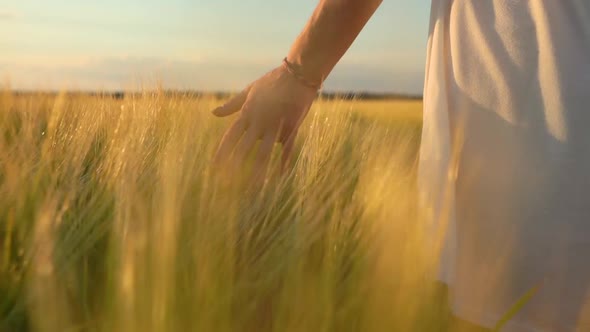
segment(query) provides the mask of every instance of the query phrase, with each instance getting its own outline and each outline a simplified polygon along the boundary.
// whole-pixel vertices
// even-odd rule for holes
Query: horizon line
[[[69,94],[87,94],[93,96],[109,96],[118,99],[122,99],[126,95],[131,95],[141,93],[162,92],[166,94],[184,94],[192,97],[209,96],[214,96],[217,98],[226,98],[241,92],[236,90],[211,90],[211,91],[195,89],[150,88],[141,90],[131,89],[125,90],[77,89],[14,89],[4,87],[0,89],[5,91],[7,90],[15,94],[58,94],[62,93]],[[359,90],[324,90],[318,92],[318,97],[326,98],[357,99],[396,99],[419,100],[423,100],[423,94],[383,91]]]

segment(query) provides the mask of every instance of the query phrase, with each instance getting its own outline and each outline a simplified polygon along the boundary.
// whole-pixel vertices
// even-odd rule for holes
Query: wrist
[[[299,83],[313,90],[318,91],[322,89],[324,80],[325,78],[321,75],[313,75],[311,71],[306,69],[301,63],[294,61],[290,61],[289,57],[285,57],[282,62],[282,66],[285,71],[290,75],[296,79]]]

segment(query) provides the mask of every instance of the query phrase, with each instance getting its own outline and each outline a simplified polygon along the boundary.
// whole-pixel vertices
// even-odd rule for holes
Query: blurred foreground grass
[[[17,96],[7,91],[0,96],[0,331],[444,331],[446,310],[426,276],[429,266],[416,202],[415,175],[421,124],[421,103],[416,101],[317,101],[300,132],[294,161],[282,178],[271,173],[263,185],[253,189],[214,174],[209,161],[228,121],[216,119],[208,112],[220,102],[212,98],[146,93],[119,100],[103,97],[34,94]],[[232,175],[234,180],[248,175],[244,172]]]

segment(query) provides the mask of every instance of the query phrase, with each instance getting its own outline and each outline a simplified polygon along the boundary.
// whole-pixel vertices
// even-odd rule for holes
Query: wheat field
[[[276,170],[281,149],[274,154],[271,170],[263,183],[249,183],[247,167],[226,173],[216,171],[211,161],[217,144],[232,118],[220,120],[209,112],[223,100],[156,91],[126,95],[124,99],[76,94],[17,94],[5,90],[0,96],[0,331],[441,331],[448,322],[444,296],[428,279],[430,255],[425,248],[416,199],[415,179],[421,123],[421,101],[317,100],[301,129],[292,162],[282,175]]]

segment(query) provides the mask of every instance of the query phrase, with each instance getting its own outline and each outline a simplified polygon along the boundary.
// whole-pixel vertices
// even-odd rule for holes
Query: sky
[[[46,89],[113,90],[130,89],[161,84],[168,88],[213,91],[236,91],[279,64],[317,4],[317,0],[36,0],[0,0],[0,78],[16,89]],[[422,93],[430,0],[384,0],[382,5],[327,80],[325,89],[333,91],[360,91],[414,93]]]

